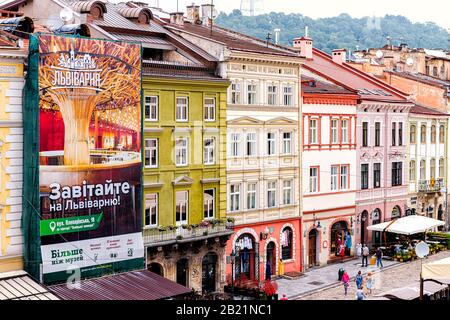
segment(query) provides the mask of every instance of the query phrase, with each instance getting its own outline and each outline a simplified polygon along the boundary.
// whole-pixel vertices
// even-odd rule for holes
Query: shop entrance
[[[276,274],[276,249],[275,244],[273,241],[268,243],[266,251],[266,257],[267,261],[270,266],[271,275],[272,275]]]
[[[337,221],[339,222],[334,223],[331,228],[331,237],[330,241],[331,243],[330,254],[334,254],[337,256],[344,255],[345,251],[345,235],[348,234],[348,227],[346,222],[342,221]]]
[[[188,265],[188,260],[184,258],[177,261],[177,283],[186,287],[188,287],[188,270],[189,272]]]
[[[309,252],[308,257],[309,266],[310,268],[316,266],[317,262],[317,237],[318,239],[317,231],[316,229],[312,229],[309,233]]]
[[[368,215],[368,213],[365,209],[361,214],[361,219],[360,223],[361,227],[360,231],[361,239],[361,244],[365,244],[367,243],[366,234],[367,221]]]
[[[235,280],[238,282],[249,280],[259,280],[259,245],[251,234],[242,234],[237,240],[234,248],[236,253],[234,266],[235,268]]]
[[[210,293],[216,291],[216,280],[217,264],[218,258],[217,254],[213,253],[209,253],[202,259],[202,289],[203,293]]]

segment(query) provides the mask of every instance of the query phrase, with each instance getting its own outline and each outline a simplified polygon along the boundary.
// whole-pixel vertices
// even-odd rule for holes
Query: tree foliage
[[[343,48],[353,51],[357,49],[377,48],[386,44],[388,35],[392,38],[392,44],[397,45],[401,43],[407,43],[409,47],[438,49],[446,49],[449,45],[449,36],[446,30],[432,22],[420,23],[413,23],[404,16],[396,15],[387,15],[381,18],[366,17],[362,18],[353,18],[346,13],[335,17],[314,19],[298,14],[289,14],[273,12],[253,17],[242,15],[239,10],[235,10],[228,14],[221,12],[216,21],[218,25],[227,28],[265,40],[269,32],[274,40],[273,29],[281,28],[280,45],[291,45],[294,38],[304,35],[305,26],[309,26],[309,36],[313,38],[315,47],[329,53],[332,49]]]

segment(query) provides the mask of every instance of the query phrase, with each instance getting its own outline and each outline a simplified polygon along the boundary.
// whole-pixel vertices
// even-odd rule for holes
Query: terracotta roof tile
[[[438,116],[450,116],[449,114],[435,109],[433,108],[427,107],[416,103],[410,110],[410,113],[415,114],[431,115]]]

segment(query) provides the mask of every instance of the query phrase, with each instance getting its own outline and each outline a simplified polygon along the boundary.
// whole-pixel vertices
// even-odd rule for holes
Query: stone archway
[[[162,265],[156,262],[152,262],[154,263],[150,263],[149,267],[148,265],[148,270],[163,277],[164,277],[164,269]]]

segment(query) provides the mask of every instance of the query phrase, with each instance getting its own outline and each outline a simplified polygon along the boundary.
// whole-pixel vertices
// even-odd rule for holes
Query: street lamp
[[[232,290],[234,293],[234,288],[235,272],[234,264],[235,262],[235,258],[237,257],[238,253],[233,249],[230,255],[232,268]]]

